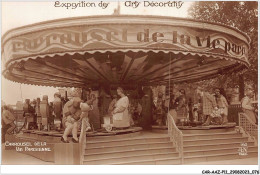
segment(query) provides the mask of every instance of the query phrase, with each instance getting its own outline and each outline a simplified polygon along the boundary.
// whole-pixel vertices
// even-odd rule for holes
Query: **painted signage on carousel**
[[[219,54],[234,57],[238,59],[247,60],[248,48],[247,44],[241,40],[224,33],[219,32],[188,27],[163,26],[153,25],[118,25],[114,24],[112,25],[82,26],[51,29],[27,34],[20,36],[14,37],[7,41],[4,47],[6,52],[12,54],[11,58],[29,56],[33,54],[37,54],[42,55],[52,53],[87,51],[113,50],[118,49],[119,52],[122,49],[132,49],[130,48],[145,50],[159,50],[186,51],[196,53],[215,54]]]

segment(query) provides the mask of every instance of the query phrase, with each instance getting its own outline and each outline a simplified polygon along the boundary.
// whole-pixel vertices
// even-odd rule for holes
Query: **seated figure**
[[[113,127],[117,128],[118,129],[124,129],[130,127],[130,121],[128,112],[129,100],[127,96],[125,94],[124,90],[120,87],[118,87],[117,90],[118,95],[120,96],[119,100],[115,103],[115,107],[113,111],[112,110],[113,120]]]
[[[77,97],[74,97],[74,98],[67,102],[64,106],[63,113],[63,117],[62,122],[65,129],[64,133],[61,139],[61,141],[65,143],[69,143],[68,139],[68,135],[72,133],[73,139],[72,137],[72,141],[75,143],[77,143],[79,142],[77,134],[78,128],[78,121],[80,120],[81,116],[81,109],[80,107],[81,99]]]

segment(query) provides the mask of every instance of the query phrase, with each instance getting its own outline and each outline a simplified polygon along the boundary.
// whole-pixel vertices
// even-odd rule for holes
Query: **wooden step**
[[[196,129],[192,130],[192,129],[187,130],[181,129],[183,130],[179,130],[185,135],[186,134],[203,134],[207,133],[205,134],[214,133],[220,133],[229,132],[233,132],[235,131],[235,127],[230,127],[232,128],[227,128],[211,129]]]
[[[158,159],[148,160],[141,158],[135,161],[120,161],[116,163],[111,163],[108,165],[177,165],[181,164],[181,159],[178,157],[174,157],[176,158],[170,158]]]
[[[121,161],[128,162],[143,160],[147,160],[160,159],[169,158],[178,157],[179,154],[175,152],[168,152],[164,153],[160,153],[146,154],[136,155],[134,154],[125,156],[121,156],[117,157],[118,156],[105,158],[99,159],[86,159],[87,157],[84,158],[84,164],[93,165],[111,164],[113,164]]]
[[[184,157],[205,155],[218,154],[224,154],[232,152],[239,152],[239,149],[242,147],[231,147],[233,148],[228,148],[216,149],[212,149],[200,150],[184,151]],[[246,150],[251,151],[258,151],[258,147],[254,146],[250,146],[246,148],[248,149]]]
[[[84,157],[85,155],[86,159],[105,158],[110,157],[122,156],[135,155],[148,154],[157,153],[155,154],[170,152],[176,152],[176,149],[171,146],[167,147],[161,147],[155,148],[137,149],[121,151],[113,151],[100,153],[100,152],[93,153],[87,152],[85,152]]]
[[[219,149],[228,148],[239,147],[241,146],[241,142],[237,142],[223,143],[215,144],[213,141],[212,143],[201,145],[196,144],[194,145],[184,145],[184,151],[202,150],[213,149]],[[250,142],[246,141],[248,147],[249,146],[254,146],[254,142]]]
[[[108,141],[115,140],[126,139],[126,138],[128,139],[142,137],[164,137],[168,136],[167,134],[163,133],[155,133],[151,131],[147,132],[149,131],[141,131],[143,132],[139,131],[141,132],[130,133],[118,135],[114,135],[100,136],[87,137],[87,141],[92,141],[90,142],[99,141]]]
[[[132,138],[134,138],[140,136],[142,132],[137,132],[133,133],[129,133],[120,135],[116,135],[100,136],[89,136],[85,139],[88,141],[107,141],[119,139]]]
[[[213,143],[217,145],[217,144],[221,143],[225,143],[240,142],[240,143],[247,142],[248,138],[246,137],[232,137],[230,138],[217,138],[205,139],[189,140],[185,140],[183,144],[184,146],[193,145],[201,145]]]
[[[238,159],[248,158],[252,157],[256,157],[258,156],[258,152],[253,151],[249,151],[248,154],[249,155],[239,155],[238,152],[233,152],[222,154],[213,154],[209,155],[193,156],[189,156],[184,158],[184,164],[187,164],[196,162],[200,162],[215,161],[227,160]]]
[[[94,153],[98,152],[100,153],[112,151],[124,151],[138,149],[159,148],[157,147],[173,147],[173,146],[172,142],[167,142],[163,143],[159,142],[156,142],[147,144],[146,143],[138,144],[138,143],[130,145],[126,145],[108,146],[105,145],[96,147],[89,148],[87,144],[85,151],[85,152]]]
[[[139,144],[148,144],[158,142],[158,143],[160,142],[162,143],[171,141],[170,140],[170,138],[166,136],[167,137],[150,138],[146,138],[140,137],[136,138],[122,139],[106,141],[87,141],[87,148],[92,148],[102,146],[104,145],[109,146],[113,146],[128,145],[128,144],[130,145],[138,143]]]
[[[240,133],[232,132],[229,132],[225,133],[218,133],[202,134],[190,134],[184,135],[184,141],[189,140],[203,139],[222,138],[240,137],[242,137],[242,134]]]
[[[113,136],[115,137],[108,137],[110,138],[109,140],[103,139],[97,139],[99,140],[91,139],[87,138],[87,143],[102,143],[111,142],[122,141],[135,140],[150,139],[158,139],[162,138],[165,139],[170,137],[166,134],[158,134],[147,136],[145,136],[141,134],[135,137],[119,137]]]
[[[180,165],[181,163],[181,159],[179,158],[174,159],[170,158],[172,159],[163,159],[152,161],[140,161],[134,162],[118,163],[117,165]],[[116,165],[117,164],[110,164],[112,165]]]

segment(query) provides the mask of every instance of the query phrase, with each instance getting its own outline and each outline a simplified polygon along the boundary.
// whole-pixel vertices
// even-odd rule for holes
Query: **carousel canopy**
[[[167,17],[149,16],[132,16],[121,15],[117,16],[99,16],[72,18],[62,19],[43,22],[16,28],[7,32],[2,38],[2,59],[4,67],[3,72],[4,77],[12,81],[28,84],[52,86],[57,87],[83,87],[91,85],[96,85],[104,83],[109,84],[149,85],[174,83],[195,81],[214,77],[221,74],[239,70],[249,65],[248,61],[249,37],[240,31],[236,29],[220,24],[198,21],[187,19]]]

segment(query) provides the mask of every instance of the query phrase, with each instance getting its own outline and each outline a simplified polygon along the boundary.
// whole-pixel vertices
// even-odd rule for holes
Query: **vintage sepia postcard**
[[[1,161],[4,173],[25,173],[9,165],[58,165],[81,165],[75,173],[112,173],[118,170],[122,173],[166,173],[177,174],[181,173],[214,174],[259,174],[258,163],[258,1],[98,1],[2,1],[1,64]],[[34,169],[35,173],[63,173],[52,166],[47,166],[52,168]],[[90,165],[121,165],[114,167],[91,169]],[[144,165],[134,169],[124,165]],[[158,165],[170,165],[168,169]],[[64,173],[70,173],[67,166]],[[86,172],[86,166],[90,171]]]

